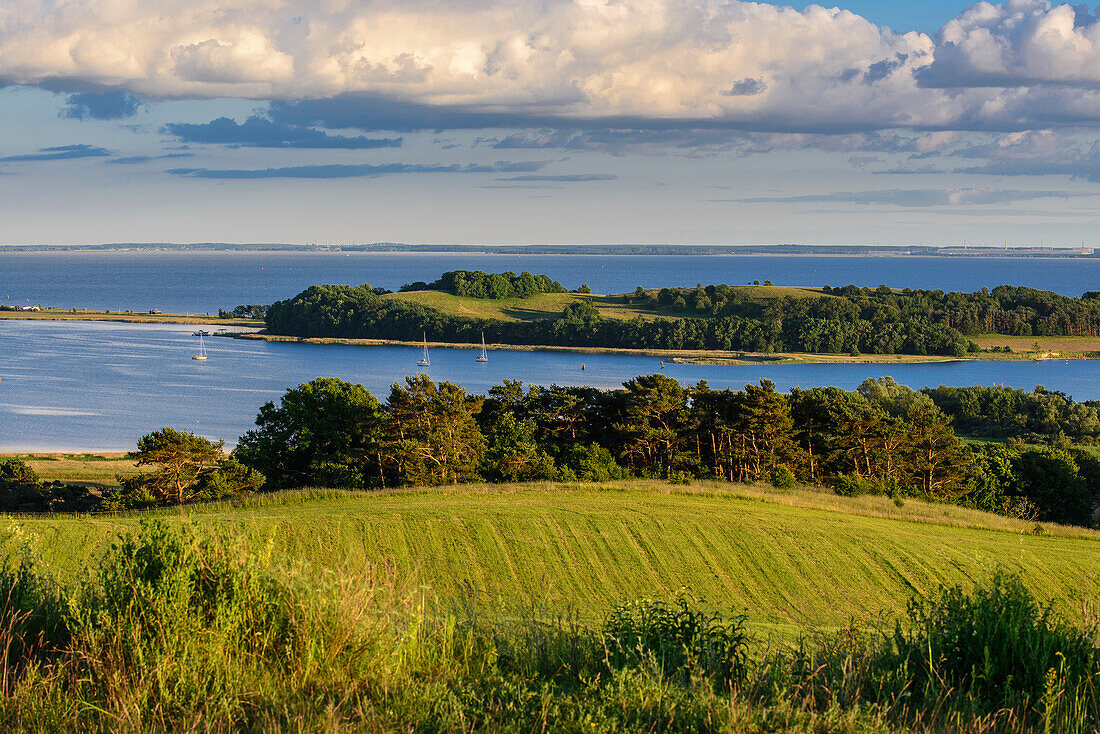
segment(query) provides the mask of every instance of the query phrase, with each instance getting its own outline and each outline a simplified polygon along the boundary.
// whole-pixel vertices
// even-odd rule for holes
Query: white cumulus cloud
[[[66,79],[123,88],[149,96],[225,96],[293,100],[362,92],[419,104],[477,106],[482,109],[581,117],[632,116],[668,118],[796,121],[800,118],[847,124],[857,117],[871,124],[934,124],[953,115],[950,97],[917,87],[910,72],[931,59],[933,40],[919,33],[896,34],[848,11],[811,6],[803,11],[733,0],[532,0],[442,3],[425,0],[186,0],[9,0],[0,7],[0,78],[25,85]]]
[[[357,94],[406,104],[544,119],[626,119],[699,121],[762,131],[848,133],[906,127],[930,130],[1020,129],[1100,122],[1100,25],[1089,11],[1039,0],[974,4],[944,26],[934,39],[922,33],[895,33],[847,10],[810,6],[802,10],[737,0],[349,0],[6,0],[0,4],[0,84],[82,84],[158,97],[233,97],[294,102]]]
[[[1010,0],[1000,6],[983,1],[975,4],[944,25],[937,35],[935,57],[926,79],[930,83],[945,86],[965,87],[982,86],[1021,86],[1037,84],[1097,85],[1100,81],[1100,24],[1085,6],[1053,5],[1047,0]]]

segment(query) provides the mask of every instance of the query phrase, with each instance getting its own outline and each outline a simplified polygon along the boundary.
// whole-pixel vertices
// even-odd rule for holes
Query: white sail
[[[484,332],[482,332],[481,337],[481,348],[479,356],[474,360],[480,363],[484,363],[488,362],[485,340],[484,336]]]
[[[204,342],[204,337],[208,333],[204,331],[198,331],[193,334],[199,337],[199,342],[200,346],[199,353],[193,356],[192,359],[197,360],[207,360],[207,354]]]
[[[423,338],[423,350],[421,359],[417,362],[417,366],[424,367],[430,366],[430,359],[429,357],[426,339],[426,334],[422,334]]]

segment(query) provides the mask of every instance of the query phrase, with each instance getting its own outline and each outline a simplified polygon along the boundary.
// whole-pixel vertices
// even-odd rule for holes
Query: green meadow
[[[697,318],[692,311],[678,311],[666,304],[653,307],[640,303],[635,297],[624,303],[622,294],[607,295],[568,293],[540,293],[524,298],[491,299],[463,297],[436,290],[393,292],[382,297],[423,305],[450,316],[490,319],[505,321],[526,321],[559,317],[566,305],[586,300],[595,306],[602,317],[610,319],[628,319],[639,317],[648,320],[659,318]],[[797,298],[828,298],[819,288],[775,286],[735,286],[730,289],[748,299],[764,301],[786,297]],[[656,294],[659,289],[650,289],[649,293]]]
[[[62,578],[70,578],[117,533],[136,529],[144,516],[205,526],[227,537],[243,538],[279,566],[372,583],[384,572],[440,598],[518,613],[533,608],[573,612],[594,621],[614,602],[642,597],[672,597],[682,588],[723,608],[749,615],[750,628],[786,639],[814,629],[831,629],[881,613],[904,613],[908,599],[933,594],[941,584],[969,585],[999,569],[1018,572],[1037,597],[1055,599],[1061,611],[1074,616],[1089,599],[1100,597],[1100,532],[1024,522],[950,506],[909,500],[900,505],[885,497],[845,498],[807,488],[783,492],[769,487],[698,483],[689,487],[635,481],[602,485],[486,485],[379,492],[297,491],[226,504],[113,516],[9,517],[6,530],[31,540],[42,563]]]

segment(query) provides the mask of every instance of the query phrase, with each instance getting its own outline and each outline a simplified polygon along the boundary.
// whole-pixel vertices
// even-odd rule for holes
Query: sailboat
[[[484,335],[484,332],[482,332],[481,337],[482,341],[481,348],[479,356],[475,360],[476,362],[483,363],[487,363],[488,361]]]
[[[417,366],[422,367],[427,367],[431,364],[428,352],[426,340],[426,334],[422,334],[423,338],[423,351],[421,359],[417,362]]]
[[[197,360],[207,360],[207,354],[203,338],[209,334],[205,331],[197,331],[192,334],[198,336],[200,347],[199,353],[193,356],[192,359]]]

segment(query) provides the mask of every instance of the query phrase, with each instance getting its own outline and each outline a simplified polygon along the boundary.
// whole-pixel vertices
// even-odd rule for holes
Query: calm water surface
[[[0,322],[0,451],[33,450],[128,450],[142,434],[163,425],[192,430],[213,439],[224,438],[230,445],[252,425],[259,406],[278,397],[288,388],[321,375],[362,383],[384,402],[392,383],[417,372],[417,348],[326,346],[210,338],[206,362],[191,360],[198,346],[187,326],[67,322]],[[979,362],[895,365],[841,364],[762,366],[666,366],[664,372],[686,384],[705,379],[713,388],[736,387],[767,377],[781,390],[830,384],[851,390],[866,378],[888,375],[914,388],[939,385],[1003,384],[1030,389],[1039,384],[1069,393],[1078,400],[1100,399],[1097,361]],[[545,352],[491,351],[489,364],[474,363],[475,349],[435,349],[429,374],[435,379],[457,381],[470,391],[481,392],[510,378],[537,384],[590,385],[610,389],[637,375],[661,370],[656,358]]]
[[[1003,284],[1022,285],[1073,295],[1100,288],[1100,259],[857,257],[480,255],[254,252],[99,252],[15,253],[0,251],[0,303],[140,311],[152,309],[182,313],[212,313],[244,303],[269,303],[292,296],[312,284],[368,284],[394,289],[416,280],[432,281],[449,269],[546,273],[571,289],[588,282],[596,293],[630,292],[637,286],[693,286],[698,282],[738,284],[769,280],[778,285],[833,285],[888,286],[971,291]]]

